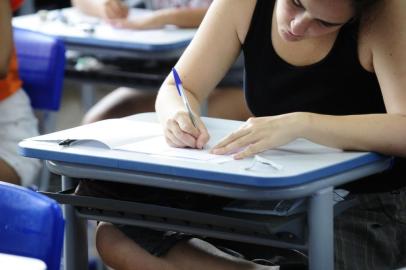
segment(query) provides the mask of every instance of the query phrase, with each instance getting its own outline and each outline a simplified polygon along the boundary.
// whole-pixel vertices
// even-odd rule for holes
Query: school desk
[[[74,138],[74,132],[66,130],[57,134],[58,141],[29,139],[23,141],[19,144],[21,155],[47,160],[50,171],[62,176],[62,184],[63,192],[47,194],[64,205],[66,227],[64,249],[64,266],[70,270],[79,270],[87,268],[86,220],[91,219],[142,226],[162,230],[182,231],[198,235],[257,244],[304,250],[308,253],[310,270],[332,270],[334,266],[333,231],[333,218],[336,208],[333,204],[333,195],[335,187],[384,170],[390,166],[392,158],[369,152],[347,152],[329,148],[301,140],[263,154],[279,165],[277,169],[272,166],[261,166],[253,170],[246,170],[253,162],[252,158],[237,161],[229,160],[222,163],[202,162],[153,154],[116,150],[79,144],[71,147],[64,147],[55,142],[69,138]],[[305,213],[284,217],[277,217],[231,213],[221,209],[205,212],[142,203],[76,196],[71,195],[78,179],[93,179],[142,185],[222,196],[235,199],[256,200],[271,200],[301,198],[307,198],[307,209]],[[226,134],[240,126],[243,122],[209,118],[204,118],[209,131],[219,134]],[[146,113],[129,117],[124,119],[147,125],[157,121],[155,113]],[[78,133],[83,134],[84,126]]]

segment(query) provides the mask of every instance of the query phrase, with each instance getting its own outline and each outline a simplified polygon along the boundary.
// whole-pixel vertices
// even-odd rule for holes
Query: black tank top
[[[272,17],[275,0],[257,0],[250,26],[243,47],[245,64],[244,87],[248,107],[255,116],[268,116],[300,111],[334,115],[367,114],[372,113],[386,113],[378,81],[375,74],[367,71],[360,64],[358,54],[357,34],[359,23],[346,24],[341,29],[332,48],[326,57],[317,63],[302,67],[293,66],[282,59],[274,50],[271,39]],[[369,177],[367,181],[360,180],[345,186],[354,192],[371,192],[396,189],[404,185],[398,175],[406,176],[406,170],[399,174],[401,167],[406,168],[405,159],[399,159],[391,170],[381,174]]]

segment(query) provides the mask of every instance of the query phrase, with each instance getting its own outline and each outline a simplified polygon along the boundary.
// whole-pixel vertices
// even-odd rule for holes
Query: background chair
[[[65,63],[65,47],[63,42],[57,38],[32,31],[14,28],[14,40],[17,52],[19,64],[19,73],[23,83],[23,87],[30,98],[32,107],[37,111],[42,111],[46,113],[45,121],[44,125],[40,127],[42,133],[46,133],[52,131],[55,126],[52,126],[49,120],[53,112],[58,111],[60,107],[63,84]]]
[[[46,263],[48,270],[59,270],[62,250],[64,226],[64,222],[61,209],[57,202],[43,195],[22,187],[6,183],[0,182],[0,252],[39,259]]]
[[[65,62],[65,47],[63,42],[57,38],[32,31],[14,28],[14,40],[17,52],[19,64],[19,73],[23,83],[23,87],[30,98],[32,106],[39,120],[39,129],[41,134],[49,133],[55,130],[56,122],[56,113],[60,108],[63,85]],[[44,165],[39,176],[39,185],[41,190],[48,190],[50,173]]]

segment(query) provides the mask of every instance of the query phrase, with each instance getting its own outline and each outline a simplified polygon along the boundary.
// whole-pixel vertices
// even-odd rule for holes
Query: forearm
[[[13,46],[12,37],[12,33],[11,18],[12,20],[11,8],[8,0],[3,0],[5,1],[0,1],[0,31],[1,35],[0,44],[0,79],[5,77],[7,75],[10,58],[12,51]]]
[[[170,24],[175,25],[182,28],[197,28],[203,20],[205,13],[206,15],[207,8],[173,8],[169,9],[164,9],[155,11],[156,16],[157,20],[159,20],[161,25],[165,25]]]
[[[97,17],[102,18],[104,17],[104,8],[103,1],[99,0],[71,0],[72,6],[73,6],[78,9],[82,12],[88,15]]]
[[[335,116],[305,113],[301,131],[303,137],[311,141],[328,146],[346,150],[373,151],[385,154],[399,156],[406,156],[406,116],[398,114],[375,114],[361,115]]]
[[[187,111],[183,103],[181,98],[178,93],[174,84],[168,83],[165,82],[162,86],[158,93],[155,105],[155,108],[161,123],[165,123],[167,119],[173,117],[177,112],[182,111]],[[192,109],[193,113],[199,115],[200,113],[200,108],[199,101],[195,97],[195,96],[185,89],[185,94],[187,95],[190,105]]]

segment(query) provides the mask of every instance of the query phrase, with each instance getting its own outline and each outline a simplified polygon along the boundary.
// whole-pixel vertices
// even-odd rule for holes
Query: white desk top
[[[13,26],[19,28],[35,31],[54,36],[57,36],[69,43],[88,45],[109,46],[119,48],[144,50],[148,51],[171,50],[186,47],[193,37],[195,33],[196,29],[180,29],[173,26],[168,26],[162,29],[146,30],[139,31],[113,28],[113,27],[99,19],[85,15],[74,8],[65,8],[67,9],[49,11],[43,18],[39,14],[25,15],[13,18]],[[132,9],[129,16],[133,17],[138,16],[143,16],[151,11],[143,9]]]
[[[30,258],[26,257],[0,253],[0,265],[2,270],[45,270],[47,269],[46,264],[42,261],[38,259]]]
[[[251,170],[245,169],[252,164],[252,159],[236,160],[222,163],[200,162],[157,155],[150,155],[143,153],[88,146],[79,144],[69,147],[61,147],[55,141],[67,139],[77,139],[73,134],[84,134],[90,126],[82,126],[71,130],[67,130],[45,137],[33,138],[23,141],[19,144],[22,155],[44,159],[107,167],[111,168],[167,174],[175,176],[188,177],[203,179],[210,178],[210,180],[261,187],[277,187],[301,184],[314,181],[382,160],[388,159],[374,153],[362,152],[346,152],[315,144],[305,140],[298,140],[280,148],[264,152],[260,155],[281,166],[281,169],[276,169],[271,166],[264,166],[260,165]],[[217,136],[225,135],[239,126],[243,122],[208,118],[204,118],[209,131],[216,131]],[[119,134],[142,132],[139,126],[130,124],[116,125],[115,119],[98,122],[99,127],[95,129],[95,133],[103,133],[99,130],[109,130],[108,126],[113,127],[112,129]],[[128,119],[138,121],[156,122],[155,115],[146,113]],[[136,134],[126,134],[135,138]]]

